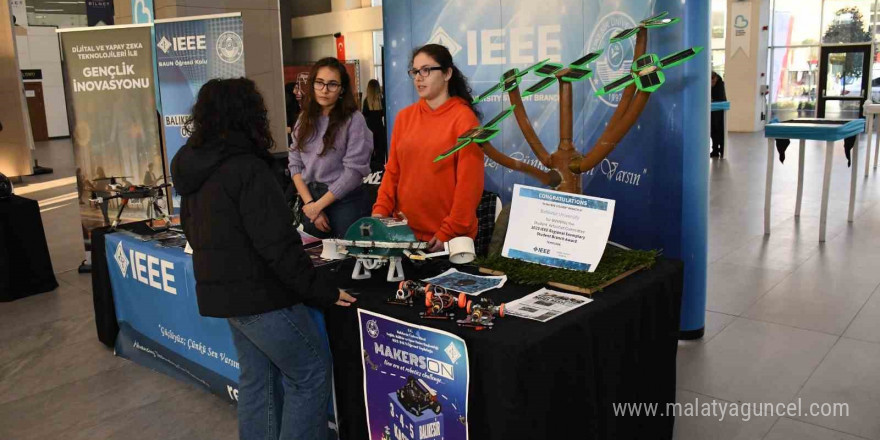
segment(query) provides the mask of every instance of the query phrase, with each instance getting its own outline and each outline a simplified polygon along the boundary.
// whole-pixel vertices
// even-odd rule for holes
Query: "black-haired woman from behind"
[[[321,340],[318,328],[305,307],[348,306],[355,299],[339,290],[331,278],[315,270],[296,230],[291,226],[290,213],[279,186],[270,171],[272,140],[264,101],[251,79],[239,78],[208,81],[200,90],[188,125],[191,137],[173,159],[171,168],[174,186],[182,196],[181,219],[185,234],[193,250],[193,264],[200,315],[228,319],[240,365],[238,412],[240,438],[244,440],[273,438],[294,439],[327,439],[327,411],[330,394],[330,359]]]

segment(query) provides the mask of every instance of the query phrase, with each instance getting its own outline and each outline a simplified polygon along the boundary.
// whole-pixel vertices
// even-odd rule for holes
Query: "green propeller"
[[[635,82],[638,90],[651,93],[655,91],[666,82],[663,70],[683,63],[692,58],[702,51],[703,47],[699,46],[677,52],[660,59],[655,54],[645,54],[632,62],[631,71],[621,77],[614,80],[596,92],[597,97],[619,91]]]
[[[465,147],[471,143],[476,143],[478,144],[487,142],[496,137],[501,131],[499,124],[513,113],[515,106],[513,104],[498,114],[489,121],[479,127],[469,130],[458,137],[454,146],[450,149],[438,156],[433,161],[435,163],[452,155],[459,150]]]
[[[503,73],[499,82],[478,96],[473,101],[473,105],[483,101],[492,95],[500,91],[507,92],[511,91],[520,84],[521,78],[535,70],[543,67],[550,59],[546,59],[535,64],[523,70],[520,70],[516,68],[511,69]]]
[[[663,12],[661,13],[643,20],[635,27],[627,29],[621,31],[610,39],[610,43],[614,43],[626,40],[636,35],[639,31],[641,29],[645,28],[650,29],[664,27],[679,22],[680,18],[667,18],[668,12]]]

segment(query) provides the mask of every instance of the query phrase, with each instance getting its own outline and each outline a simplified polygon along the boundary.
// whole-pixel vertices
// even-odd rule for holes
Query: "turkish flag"
[[[340,35],[335,38],[337,55],[337,59],[340,61],[345,61],[346,57],[345,56],[345,46],[344,35]]]

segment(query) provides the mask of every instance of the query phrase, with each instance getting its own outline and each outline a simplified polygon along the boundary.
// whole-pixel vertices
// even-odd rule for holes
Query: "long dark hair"
[[[377,79],[371,79],[368,83],[366,95],[365,100],[367,104],[367,109],[375,111],[384,109],[383,108],[381,92],[381,86]]]
[[[318,70],[324,67],[328,67],[338,72],[342,89],[339,100],[330,112],[328,125],[323,138],[323,147],[318,156],[323,156],[329,149],[333,149],[335,140],[339,130],[342,126],[358,108],[350,77],[343,64],[335,58],[322,58],[312,68],[309,75],[307,85],[303,91],[302,108],[299,119],[299,127],[296,133],[296,148],[304,152],[304,144],[314,138],[317,133],[316,127],[318,119],[323,111],[321,105],[317,102],[313,86]]]
[[[459,69],[454,65],[451,53],[446,47],[438,44],[427,44],[417,49],[413,52],[410,64],[412,66],[414,59],[418,54],[423,53],[427,55],[437,62],[443,70],[444,74],[451,69],[452,75],[448,83],[448,93],[450,97],[455,96],[462,98],[468,105],[478,118],[482,119],[482,113],[477,109],[473,103],[472,90],[468,83],[467,79]]]
[[[243,77],[232,79],[211,79],[201,87],[191,113],[183,129],[190,135],[189,143],[198,149],[209,141],[219,138],[226,138],[230,133],[237,132],[246,136],[252,143],[255,150],[264,152],[275,146],[270,131],[267,110],[263,99],[252,80]]]

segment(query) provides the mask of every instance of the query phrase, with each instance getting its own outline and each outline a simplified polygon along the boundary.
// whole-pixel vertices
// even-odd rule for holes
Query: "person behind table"
[[[384,98],[383,98],[380,84],[377,80],[372,79],[368,82],[366,95],[363,102],[362,112],[365,117],[367,124],[373,135],[373,152],[370,163],[371,171],[374,172],[382,171],[386,160],[387,140],[384,112]]]
[[[420,100],[398,112],[392,132],[389,156],[377,200],[373,208],[373,216],[384,217],[404,213],[418,240],[429,241],[431,251],[442,251],[443,243],[459,236],[475,237],[477,232],[476,210],[482,194],[484,181],[484,157],[481,149],[474,144],[470,144],[444,160],[434,163],[435,158],[455,145],[458,136],[479,125],[478,111],[473,107],[470,87],[464,75],[453,63],[451,54],[443,45],[429,44],[414,51],[409,72]]]
[[[349,76],[343,64],[335,58],[325,58],[318,61],[311,69],[304,92],[302,111],[294,129],[293,142],[289,148],[288,165],[295,187],[303,203],[303,225],[306,232],[319,237],[342,237],[352,223],[361,218],[369,215],[369,202],[366,191],[361,186],[364,178],[370,171],[370,159],[373,148],[373,139],[362,114],[357,111],[357,104]]]
[[[710,128],[710,136],[712,140],[712,151],[709,156],[713,158],[719,157],[723,157],[724,149],[724,118],[723,111],[710,112],[711,121]],[[723,79],[716,72],[712,71],[711,76],[711,102],[727,101],[724,83]]]
[[[211,79],[200,90],[188,124],[192,135],[172,160],[171,170],[176,189],[182,196],[181,217],[184,233],[193,250],[193,264],[199,312],[202,316],[227,318],[240,365],[238,404],[239,434],[242,440],[275,438],[327,439],[327,411],[331,386],[330,360],[317,326],[304,305],[327,307],[331,305],[348,306],[355,299],[337,288],[331,277],[315,270],[297,232],[289,221],[289,211],[279,186],[270,171],[272,140],[264,102],[251,79]]]
[[[288,146],[292,141],[292,135],[295,124],[300,112],[300,102],[295,93],[296,83],[293,82],[285,84],[286,121],[287,131],[287,138]]]

